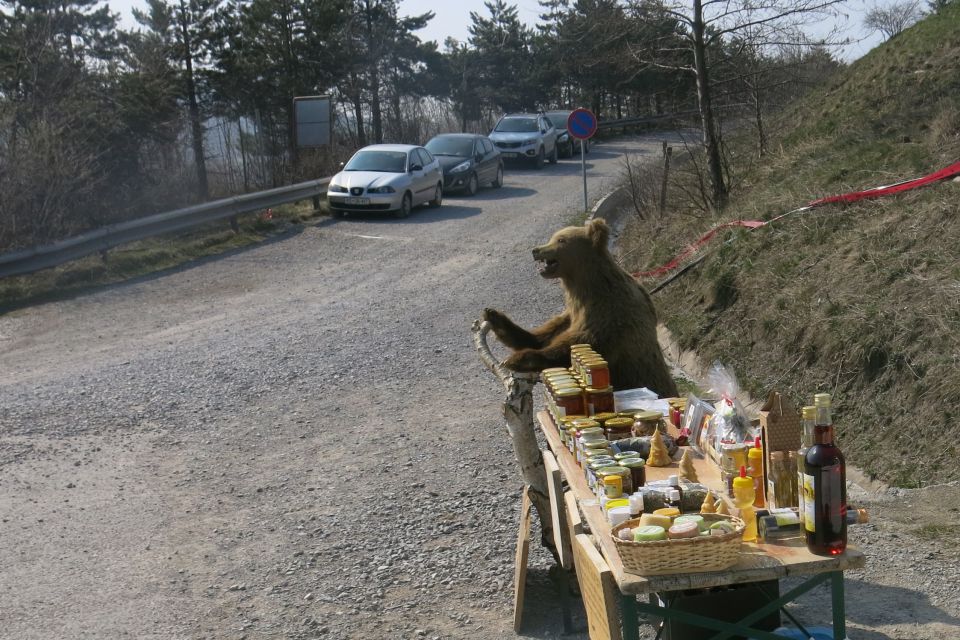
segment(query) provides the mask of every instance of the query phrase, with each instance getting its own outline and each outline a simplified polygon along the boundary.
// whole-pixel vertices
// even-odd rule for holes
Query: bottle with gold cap
[[[847,542],[847,517],[845,467],[845,458],[834,442],[834,429],[831,413],[831,394],[815,394],[814,401],[816,412],[812,446],[808,449],[805,458],[804,493],[804,525],[808,550],[819,555],[838,555],[844,553]]]
[[[804,500],[803,483],[806,453],[813,443],[813,431],[816,414],[816,410],[813,405],[803,406],[801,412],[801,445],[797,452],[797,480],[798,512],[802,529],[805,511]]]

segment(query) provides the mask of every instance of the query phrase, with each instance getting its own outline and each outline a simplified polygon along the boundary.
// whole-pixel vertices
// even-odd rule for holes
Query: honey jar
[[[585,391],[588,416],[599,413],[610,412],[615,412],[613,389],[612,385],[603,388],[588,387]]]
[[[619,414],[611,412],[604,412],[602,413],[598,413],[590,417],[599,423],[603,426],[607,420],[618,417]]]
[[[569,415],[587,415],[584,395],[582,391],[579,387],[565,387],[555,391],[554,396],[558,418],[562,418]]]
[[[609,371],[608,363],[599,357],[589,359],[585,359],[582,363],[582,369],[585,384],[589,387],[598,388],[605,388],[611,385],[611,379]]]

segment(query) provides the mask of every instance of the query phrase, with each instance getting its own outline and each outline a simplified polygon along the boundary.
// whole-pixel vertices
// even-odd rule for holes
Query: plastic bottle
[[[838,555],[844,552],[847,542],[847,517],[845,467],[844,456],[834,442],[834,430],[831,414],[831,398],[829,394],[818,394],[814,396],[816,411],[813,444],[805,455],[804,498],[805,510],[804,525],[808,550],[817,555]]]
[[[753,479],[755,492],[754,507],[762,509],[765,505],[765,490],[766,486],[763,469],[763,452],[761,438],[757,436],[754,442],[754,446],[748,450],[748,460],[750,475]]]
[[[738,477],[733,478],[733,497],[735,505],[740,511],[740,516],[745,524],[742,541],[749,542],[757,541],[757,518],[753,504],[755,495],[754,480],[746,474],[746,468],[741,466]]]
[[[805,455],[813,443],[813,433],[816,414],[815,406],[809,405],[803,407],[801,411],[801,444],[800,448],[797,452],[797,481],[798,511],[802,531],[805,514],[804,493]]]

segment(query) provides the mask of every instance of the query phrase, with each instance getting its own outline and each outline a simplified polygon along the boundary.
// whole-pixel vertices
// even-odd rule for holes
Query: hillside
[[[696,350],[703,361],[721,360],[735,369],[742,385],[759,398],[773,387],[807,405],[816,391],[834,392],[840,443],[850,462],[875,477],[894,484],[913,486],[956,478],[960,465],[960,196],[960,183],[948,182],[905,195],[843,207],[834,205],[795,215],[753,233],[739,232],[730,244],[716,239],[706,261],[655,295],[661,318],[684,348]],[[627,232],[627,268],[640,270],[658,266],[715,223],[736,218],[769,219],[821,196],[884,185],[924,175],[960,159],[960,4],[954,3],[852,64],[838,77],[778,118],[771,154],[760,162],[750,158],[750,141],[742,140],[734,161],[755,166],[740,166],[730,207],[717,218],[677,210],[660,222],[635,223]]]

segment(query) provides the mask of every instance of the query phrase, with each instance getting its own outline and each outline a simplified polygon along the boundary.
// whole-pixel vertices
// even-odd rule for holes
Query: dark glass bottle
[[[819,555],[838,555],[844,552],[847,542],[847,518],[845,468],[844,456],[834,443],[834,430],[831,415],[831,398],[829,394],[818,394],[814,396],[816,411],[813,445],[806,452],[804,468],[804,501],[805,513],[803,519],[808,550]]]

